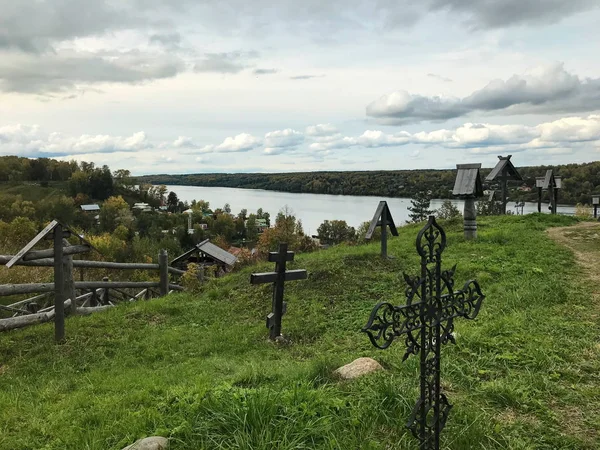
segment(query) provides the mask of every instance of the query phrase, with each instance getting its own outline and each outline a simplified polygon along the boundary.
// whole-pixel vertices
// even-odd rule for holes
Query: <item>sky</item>
[[[0,0],[0,154],[89,161],[115,169],[128,169],[135,175],[158,173],[257,172],[454,168],[456,164],[479,162],[493,168],[498,155],[512,154],[515,166],[588,162],[600,159],[600,8],[599,0],[302,0]]]

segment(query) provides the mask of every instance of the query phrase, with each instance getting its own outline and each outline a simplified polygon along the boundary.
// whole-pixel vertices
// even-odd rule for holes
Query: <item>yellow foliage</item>
[[[592,213],[592,208],[586,204],[584,206],[580,203],[578,203],[575,208],[575,216],[579,218],[587,219],[592,218],[593,214]]]

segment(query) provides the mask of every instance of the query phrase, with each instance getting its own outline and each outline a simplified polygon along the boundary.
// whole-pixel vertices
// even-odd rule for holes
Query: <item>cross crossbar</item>
[[[251,284],[258,284],[273,283],[277,281],[278,272],[267,272],[265,273],[257,273],[251,274]],[[302,280],[307,278],[307,271],[303,269],[299,269],[295,270],[289,270],[285,272],[285,276],[284,281],[291,281]]]
[[[294,252],[289,251],[283,255],[279,252],[270,252],[268,256],[268,261],[271,262],[278,262],[282,260],[282,257],[285,257],[285,261],[293,261],[294,259]]]

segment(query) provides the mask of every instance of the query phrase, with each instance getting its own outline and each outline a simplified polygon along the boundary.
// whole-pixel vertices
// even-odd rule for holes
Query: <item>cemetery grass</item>
[[[66,343],[54,346],[52,324],[0,334],[0,449],[120,449],[141,437],[160,434],[171,438],[172,449],[415,449],[415,441],[404,427],[418,395],[418,357],[402,362],[404,343],[399,339],[386,351],[376,351],[361,330],[373,306],[382,300],[403,304],[405,286],[401,273],[417,274],[418,260],[413,243],[419,226],[401,227],[400,236],[389,241],[390,260],[380,260],[378,243],[361,246],[341,246],[312,254],[298,255],[290,268],[307,268],[309,279],[286,284],[288,312],[283,321],[283,332],[291,342],[287,346],[269,343],[263,319],[270,309],[270,287],[249,285],[250,272],[272,270],[272,264],[251,267],[207,284],[202,293],[172,295],[167,298],[121,306],[93,316],[66,319]],[[460,223],[446,224],[449,239],[443,266],[458,264],[455,276],[457,289],[468,279],[477,278],[487,296],[476,321],[456,320],[457,344],[442,348],[442,377],[444,390],[453,406],[442,440],[445,449],[591,449],[600,447],[600,344],[598,340],[598,299],[590,295],[589,281],[576,263],[571,251],[549,239],[546,228],[574,224],[577,219],[547,215],[479,218],[479,238],[475,243],[463,240]],[[387,370],[352,381],[339,381],[332,374],[334,369],[361,356],[375,357]]]

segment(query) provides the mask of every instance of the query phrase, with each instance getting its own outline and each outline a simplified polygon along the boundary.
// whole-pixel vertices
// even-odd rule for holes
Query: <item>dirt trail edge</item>
[[[573,251],[577,262],[582,268],[585,274],[592,280],[597,282],[600,281],[600,251],[595,251],[596,249],[600,250],[600,222],[582,222],[578,224],[566,227],[549,228],[547,232],[550,238]]]

